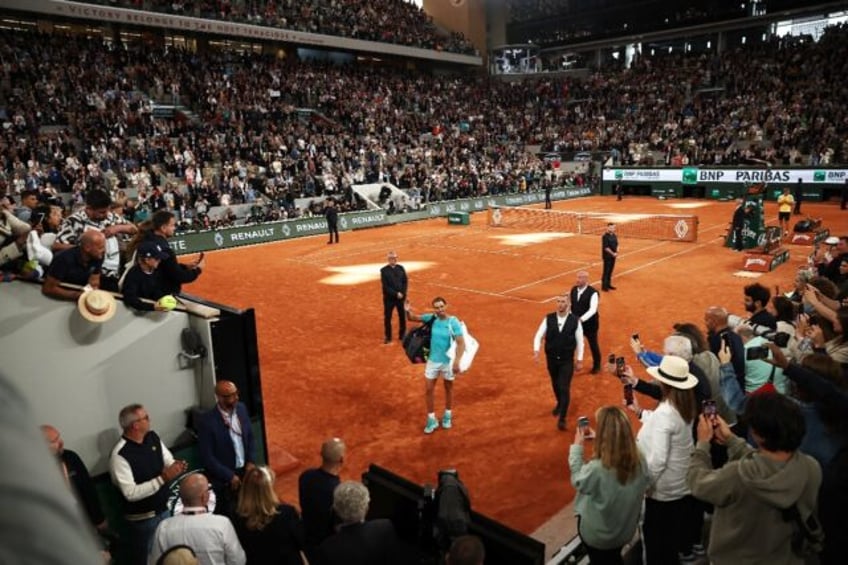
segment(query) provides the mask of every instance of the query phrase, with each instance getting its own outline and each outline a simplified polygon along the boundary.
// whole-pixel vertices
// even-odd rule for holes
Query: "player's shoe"
[[[439,426],[437,419],[433,417],[428,417],[427,422],[424,429],[424,434],[430,434],[434,432]]]
[[[453,414],[445,412],[443,416],[441,422],[441,424],[442,428],[446,429],[450,429],[452,426],[452,415]]]

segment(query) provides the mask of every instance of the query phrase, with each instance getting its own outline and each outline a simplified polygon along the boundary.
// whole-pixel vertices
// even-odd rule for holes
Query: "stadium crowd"
[[[282,2],[270,1],[222,0],[215,1],[169,0],[95,0],[101,4],[201,18],[267,26],[283,29],[414,47],[424,49],[472,55],[480,55],[473,46],[462,34],[438,28],[428,14],[408,0],[382,0],[378,2],[363,0],[341,0],[333,2],[314,0],[295,2],[291,0]]]
[[[174,267],[166,245],[178,219],[214,203],[277,200],[288,214],[295,196],[336,196],[351,206],[347,191],[352,183],[380,179],[427,192],[428,200],[523,189],[544,181],[545,164],[523,150],[531,143],[556,151],[583,150],[616,151],[621,162],[634,162],[641,146],[664,153],[668,163],[732,163],[760,157],[776,163],[845,162],[845,103],[836,61],[846,61],[848,35],[842,27],[830,30],[819,43],[787,42],[716,55],[641,57],[631,69],[594,75],[584,82],[548,79],[508,84],[466,77],[438,78],[383,69],[336,67],[310,63],[284,63],[253,55],[195,54],[172,50],[104,48],[94,39],[0,32],[5,112],[1,135],[4,183],[2,267],[11,272],[34,260],[60,283],[69,271],[97,289],[120,285],[122,247],[138,252],[129,269],[175,269],[161,292],[179,293],[179,285],[200,274],[202,262]],[[721,305],[705,311],[706,333],[696,323],[676,323],[660,354],[651,354],[640,339],[632,340],[633,353],[646,367],[665,367],[681,358],[699,383],[684,394],[638,379],[632,366],[617,372],[624,382],[667,405],[663,413],[682,422],[681,453],[706,452],[701,467],[675,466],[679,481],[670,495],[687,502],[661,511],[663,519],[698,531],[699,500],[716,505],[715,518],[735,501],[713,499],[701,482],[709,466],[734,457],[720,448],[722,443],[743,448],[730,434],[793,458],[799,450],[811,455],[821,472],[809,479],[817,490],[818,514],[825,534],[823,562],[837,564],[844,555],[848,394],[845,370],[848,356],[848,236],[822,248],[798,274],[788,294],[751,284],[740,301],[748,314],[734,317]],[[194,476],[179,487],[189,521],[224,532],[228,547],[200,548],[212,535],[197,525],[193,551],[231,553],[235,562],[244,561],[246,538],[263,547],[256,533],[278,518],[292,535],[292,562],[303,548],[298,515],[274,497],[268,470],[254,465],[247,444],[211,486],[228,495],[232,522],[191,517],[207,513],[210,482]],[[148,496],[138,496],[131,485],[123,492],[130,502],[156,498],[134,517],[161,514],[161,489],[186,468],[162,448],[158,467],[146,467]],[[348,526],[362,523],[368,503],[362,489],[319,474],[323,496],[333,484],[333,507]],[[156,446],[145,407],[133,404],[120,412],[125,439]],[[792,408],[776,404],[800,425],[758,419],[748,411],[758,395],[790,400]],[[704,550],[700,539],[651,538],[647,551],[680,552],[684,561]],[[135,481],[126,471],[141,459],[124,438],[113,454],[113,480],[119,485]],[[737,562],[758,548],[724,537],[709,542],[717,561]],[[198,118],[156,119],[150,98],[178,97]],[[215,391],[228,429],[238,425],[238,403],[233,391]],[[344,450],[335,443],[322,452],[324,474],[338,469]],[[152,554],[167,553],[176,521],[144,538],[161,541]],[[715,400],[717,413],[712,423],[698,414],[697,400]],[[658,416],[635,402],[630,406],[645,423]],[[723,87],[717,98],[701,97],[699,86]],[[74,212],[62,217],[63,194],[70,194]],[[646,454],[648,474],[664,465]],[[44,428],[50,442],[58,446],[53,428]],[[103,514],[93,513],[92,526],[101,527]],[[783,528],[789,523],[763,521],[761,525]],[[777,550],[788,549],[788,539],[776,540]],[[314,109],[306,120],[296,108]],[[747,354],[756,347],[766,359]],[[777,440],[777,447],[756,440]]]

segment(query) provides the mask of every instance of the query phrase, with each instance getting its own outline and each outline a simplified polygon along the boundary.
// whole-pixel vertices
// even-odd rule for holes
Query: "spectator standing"
[[[148,563],[152,565],[156,563],[160,555],[172,547],[178,545],[185,545],[193,549],[200,565],[245,565],[246,557],[233,526],[227,517],[209,513],[207,508],[209,500],[209,482],[202,473],[192,473],[182,479],[179,486],[179,495],[183,505],[183,512],[166,519],[159,524],[156,530]]]
[[[584,348],[582,327],[579,318],[570,311],[570,300],[568,295],[557,296],[557,310],[547,315],[540,324],[534,337],[533,346],[534,358],[538,364],[542,340],[544,338],[546,363],[556,403],[551,412],[558,419],[557,426],[560,431],[566,430],[566,417],[570,401],[570,385],[574,370],[574,355],[576,349],[578,370],[582,368],[583,352]]]
[[[615,290],[617,288],[612,285],[612,276],[618,254],[618,241],[615,232],[615,224],[609,223],[606,231],[602,237],[602,259],[603,263],[602,286],[603,291]]]
[[[647,463],[639,451],[627,416],[621,408],[613,406],[601,407],[596,413],[597,433],[588,428],[589,436],[595,438],[593,458],[585,463],[583,445],[587,437],[582,428],[578,427],[569,454],[569,462],[572,486],[576,489],[575,512],[578,517],[578,531],[593,565],[606,564],[623,564],[621,553],[623,546],[631,540],[638,526],[644,495],[649,485]]]
[[[8,210],[0,210],[0,267],[5,271],[7,270],[14,271],[13,263],[20,258],[25,256],[27,237],[31,229],[29,224],[21,220]]]
[[[396,252],[392,250],[387,255],[388,264],[382,267],[380,272],[383,298],[385,343],[390,343],[392,335],[392,317],[396,310],[399,318],[399,340],[403,340],[406,332],[406,320],[404,305],[407,298],[408,278],[404,267],[397,263],[398,257]]]
[[[596,289],[588,284],[589,276],[588,271],[579,271],[576,275],[576,284],[571,290],[570,294],[571,310],[580,320],[584,336],[589,344],[593,361],[591,373],[596,374],[601,371],[602,357],[598,341],[599,321],[599,295]]]
[[[715,506],[710,534],[709,555],[710,563],[804,563],[803,558],[795,556],[790,546],[792,538],[792,522],[784,517],[787,509],[796,508],[802,520],[807,521],[816,509],[817,494],[822,480],[821,468],[814,459],[798,450],[805,432],[803,418],[797,404],[778,393],[752,395],[748,398],[745,409],[745,419],[758,448],[752,448],[741,438],[735,436],[721,417],[700,416],[696,448],[691,460],[686,480],[694,495]],[[720,469],[712,470],[709,445],[712,440],[727,444],[730,461]]]
[[[84,290],[67,289],[60,286],[63,282],[84,287],[89,286],[94,289],[100,289],[103,258],[105,253],[106,239],[102,232],[95,230],[89,230],[82,235],[77,246],[60,252],[54,257],[46,274],[41,293],[49,297],[65,300],[78,300]]]
[[[339,475],[344,463],[346,447],[343,441],[338,438],[333,438],[324,442],[321,447],[321,467],[305,470],[299,477],[299,499],[304,525],[307,548],[315,548],[325,539],[333,533],[334,517],[332,508],[333,502],[333,492],[340,483]]]
[[[189,264],[184,264],[177,261],[176,255],[168,242],[168,238],[172,238],[176,230],[176,218],[172,212],[161,210],[154,213],[151,219],[141,224],[139,236],[135,241],[136,248],[143,241],[150,241],[155,243],[165,252],[166,257],[162,259],[159,268],[162,281],[162,290],[167,294],[178,295],[181,291],[182,285],[192,282],[199,277],[205,264],[204,253],[200,254],[197,260]]]
[[[424,434],[432,434],[439,426],[439,422],[436,418],[434,404],[435,384],[439,377],[443,379],[445,391],[445,411],[441,420],[441,426],[445,429],[452,428],[452,392],[455,376],[461,372],[460,362],[465,350],[465,343],[462,325],[456,317],[447,315],[447,301],[441,297],[435,297],[431,303],[436,313],[413,315],[408,300],[406,306],[407,319],[427,323],[432,320],[430,353],[425,368],[425,400],[427,411],[427,419],[424,430]],[[456,341],[456,350],[452,360],[448,353],[453,341]]]
[[[111,212],[111,198],[108,193],[96,189],[88,192],[85,196],[85,205],[83,209],[68,216],[64,221],[53,245],[54,252],[68,249],[79,243],[84,232],[91,230],[101,231],[106,238],[101,281],[99,286],[104,290],[117,292],[119,275],[121,267],[119,235],[124,234],[130,235],[135,234],[138,230],[136,226],[125,219]]]
[[[106,531],[107,523],[93,482],[88,471],[79,455],[73,451],[66,449],[59,430],[50,425],[41,425],[42,434],[51,452],[57,459],[62,475],[74,493],[77,500],[81,505],[92,526],[101,532]]]
[[[128,562],[134,565],[142,565],[146,563],[156,528],[167,515],[168,483],[187,470],[186,462],[176,460],[155,432],[150,429],[150,416],[141,404],[132,404],[121,409],[118,419],[124,435],[112,450],[110,458],[110,474],[113,482],[118,489],[124,504],[124,516],[127,523],[127,536]]]
[[[335,489],[333,497],[333,509],[341,522],[337,532],[323,541],[318,549],[316,565],[400,565],[405,562],[398,553],[398,540],[392,523],[389,519],[365,520],[370,502],[370,496],[366,486],[354,481],[345,481]]]
[[[130,267],[123,277],[121,288],[124,300],[127,305],[137,310],[144,311],[167,311],[156,302],[165,295],[158,267],[163,259],[167,258],[167,254],[162,250],[158,244],[152,241],[145,241],[140,244],[136,251],[136,257],[135,264]],[[152,303],[141,299],[153,301]]]
[[[274,474],[267,466],[257,466],[248,471],[245,475],[239,497],[234,523],[239,540],[251,565],[303,565],[301,554],[305,544],[303,525],[297,512],[293,506],[281,503],[274,492]]]
[[[693,546],[698,540],[701,532],[695,532],[697,506],[685,481],[691,452],[693,448],[692,425],[697,414],[694,392],[699,380],[689,372],[689,365],[685,359],[666,354],[658,367],[648,367],[647,371],[658,382],[661,389],[661,401],[655,410],[641,409],[636,397],[628,407],[636,413],[642,425],[637,435],[637,443],[647,462],[651,486],[646,497],[642,536],[647,564],[676,564],[682,556],[691,557]]]
[[[250,418],[245,404],[239,401],[239,392],[233,381],[221,380],[216,383],[215,394],[217,402],[215,407],[201,415],[198,428],[199,450],[201,461],[209,476],[216,495],[216,513],[232,516],[241,482],[246,472],[255,466],[256,457],[255,444]]]

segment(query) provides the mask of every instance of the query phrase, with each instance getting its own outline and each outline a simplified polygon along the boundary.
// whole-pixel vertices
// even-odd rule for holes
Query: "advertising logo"
[[[816,182],[824,182],[826,179],[826,172],[824,171],[818,170],[813,172],[813,181]]]
[[[623,179],[623,171],[619,170],[615,170],[614,175],[615,180],[619,180]]]
[[[687,167],[682,169],[682,184],[688,184],[690,185],[697,184],[698,180],[698,169],[691,167]]]

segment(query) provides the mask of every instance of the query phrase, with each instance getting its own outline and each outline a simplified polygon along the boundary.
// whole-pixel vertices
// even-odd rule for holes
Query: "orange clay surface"
[[[456,467],[469,488],[474,509],[529,534],[573,499],[566,459],[578,415],[593,416],[598,406],[622,403],[621,385],[611,374],[590,375],[591,356],[587,346],[584,370],[574,374],[567,432],[559,432],[550,413],[554,401],[544,363],[533,362],[532,339],[543,316],[554,309],[553,296],[570,289],[580,268],[589,270],[591,284],[600,289],[600,236],[576,236],[487,227],[485,213],[476,213],[468,226],[448,226],[445,218],[341,234],[341,244],[328,246],[323,236],[209,253],[203,276],[185,291],[217,302],[256,311],[268,447],[287,450],[301,461],[301,467],[278,478],[277,491],[283,499],[297,505],[297,477],[304,468],[319,465],[319,443],[332,436],[342,437],[349,447],[342,479],[358,479],[370,463],[377,463],[417,483],[434,482],[438,469]],[[629,198],[593,197],[556,203],[554,209],[604,212],[697,214],[700,218],[698,242],[684,243],[620,238],[620,254],[612,280],[618,290],[600,294],[600,342],[604,357],[613,352],[633,362],[628,336],[637,331],[647,347],[658,350],[674,322],[690,321],[702,326],[704,309],[717,304],[743,315],[742,287],[753,282],[790,289],[796,268],[804,262],[811,248],[790,246],[790,262],[752,279],[733,274],[741,270],[742,256],[720,245],[735,205],[731,202]],[[446,297],[449,313],[462,319],[482,346],[471,370],[459,376],[454,389],[454,427],[426,436],[422,432],[425,421],[423,366],[409,364],[398,341],[384,345],[379,270],[392,248],[408,271],[410,300],[416,313],[426,312],[433,296]],[[848,233],[848,214],[833,203],[803,203],[803,213],[818,217],[836,234]],[[776,226],[777,204],[766,203],[767,224]],[[442,385],[437,386],[437,416],[444,408]]]

